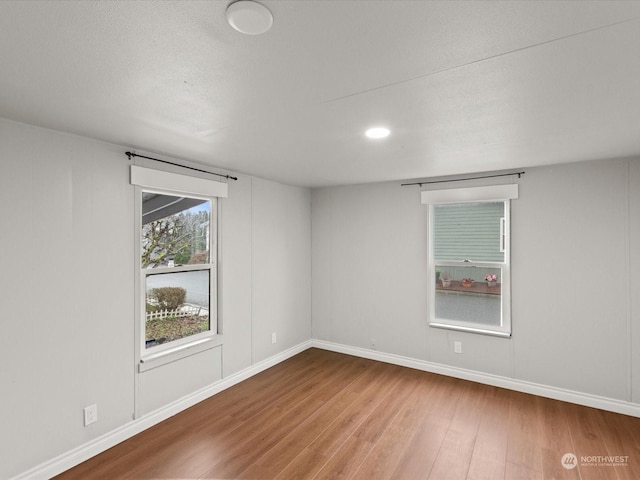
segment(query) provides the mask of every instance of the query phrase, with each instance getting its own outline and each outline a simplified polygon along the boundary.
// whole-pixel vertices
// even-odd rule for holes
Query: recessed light
[[[258,35],[267,32],[271,27],[273,23],[273,17],[270,11],[263,5],[250,0],[239,0],[227,6],[226,13],[226,18],[229,25],[239,32],[250,35]]]
[[[365,133],[365,134],[368,138],[375,139],[380,139],[389,136],[390,132],[389,128],[383,127],[376,127],[368,129]]]

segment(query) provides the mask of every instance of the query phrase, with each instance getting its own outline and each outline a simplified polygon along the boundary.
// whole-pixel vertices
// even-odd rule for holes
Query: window
[[[138,265],[140,344],[141,358],[174,352],[208,340],[217,333],[218,307],[217,297],[218,219],[218,197],[226,195],[227,184],[133,166],[131,170],[131,182],[136,185],[139,259]]]
[[[142,190],[141,253],[141,276],[144,282],[145,298],[145,348],[150,348],[187,337],[216,330],[215,276],[216,244],[212,240],[216,238],[216,200],[170,195]]]
[[[422,192],[422,202],[429,204],[429,322],[430,326],[503,336],[511,336],[510,301],[510,200],[517,197],[517,185],[492,186]]]

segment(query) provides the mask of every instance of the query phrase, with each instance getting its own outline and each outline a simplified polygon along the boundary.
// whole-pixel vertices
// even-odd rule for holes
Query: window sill
[[[173,362],[181,359],[219,346],[223,343],[221,335],[216,335],[201,339],[159,352],[143,355],[138,366],[138,371],[141,373]]]
[[[485,328],[481,325],[477,326],[467,326],[450,324],[446,323],[430,322],[429,325],[431,327],[450,330],[460,331],[498,337],[507,338],[511,338],[511,333],[507,331],[503,331],[493,330]]]

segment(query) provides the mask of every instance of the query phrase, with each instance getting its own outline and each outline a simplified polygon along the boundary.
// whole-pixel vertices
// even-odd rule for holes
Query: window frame
[[[496,336],[503,337],[511,337],[512,331],[511,306],[511,237],[510,227],[511,217],[511,199],[518,199],[518,185],[514,184],[483,187],[471,187],[454,189],[422,191],[421,195],[422,203],[428,205],[428,261],[427,269],[428,273],[428,323],[430,327]],[[437,261],[434,257],[434,206],[447,204],[486,203],[490,202],[504,202],[504,227],[500,228],[501,244],[504,248],[504,262]],[[458,267],[501,268],[501,317],[499,326],[441,318],[437,318],[435,313],[436,281],[436,269],[445,266]]]
[[[131,165],[130,174],[130,183],[134,186],[135,198],[134,206],[135,222],[135,295],[136,347],[140,373],[153,368],[215,346],[220,338],[220,285],[221,231],[220,227],[221,211],[221,199],[228,196],[228,184],[208,179],[183,175],[170,172]],[[209,263],[177,267],[162,267],[151,269],[143,269],[141,256],[142,238],[142,202],[143,192],[186,197],[210,201],[209,244]],[[146,349],[146,279],[149,273],[178,273],[180,271],[209,270],[209,330],[151,347]]]
[[[210,219],[209,224],[209,262],[200,264],[176,266],[172,267],[143,268],[140,254],[141,248],[137,250],[139,271],[141,312],[139,321],[142,359],[169,350],[173,350],[182,346],[196,343],[214,336],[218,334],[218,306],[217,291],[218,277],[217,273],[218,245],[218,204],[217,197],[210,197],[166,190],[136,187],[138,200],[142,204],[143,193],[149,193],[183,197],[202,200],[209,202]],[[200,271],[209,270],[209,329],[205,331],[151,347],[146,347],[146,280],[151,275]],[[139,224],[138,233],[140,244],[142,246],[142,215],[138,216]]]

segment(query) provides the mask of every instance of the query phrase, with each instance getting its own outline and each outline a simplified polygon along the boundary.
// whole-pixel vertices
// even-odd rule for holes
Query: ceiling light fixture
[[[365,133],[365,134],[368,138],[375,139],[380,139],[385,138],[390,135],[390,131],[388,128],[384,127],[375,127],[368,129]]]
[[[263,5],[250,0],[239,0],[227,6],[226,13],[226,19],[230,26],[239,32],[249,35],[258,35],[267,32],[271,27],[273,23],[273,17],[270,11]]]

